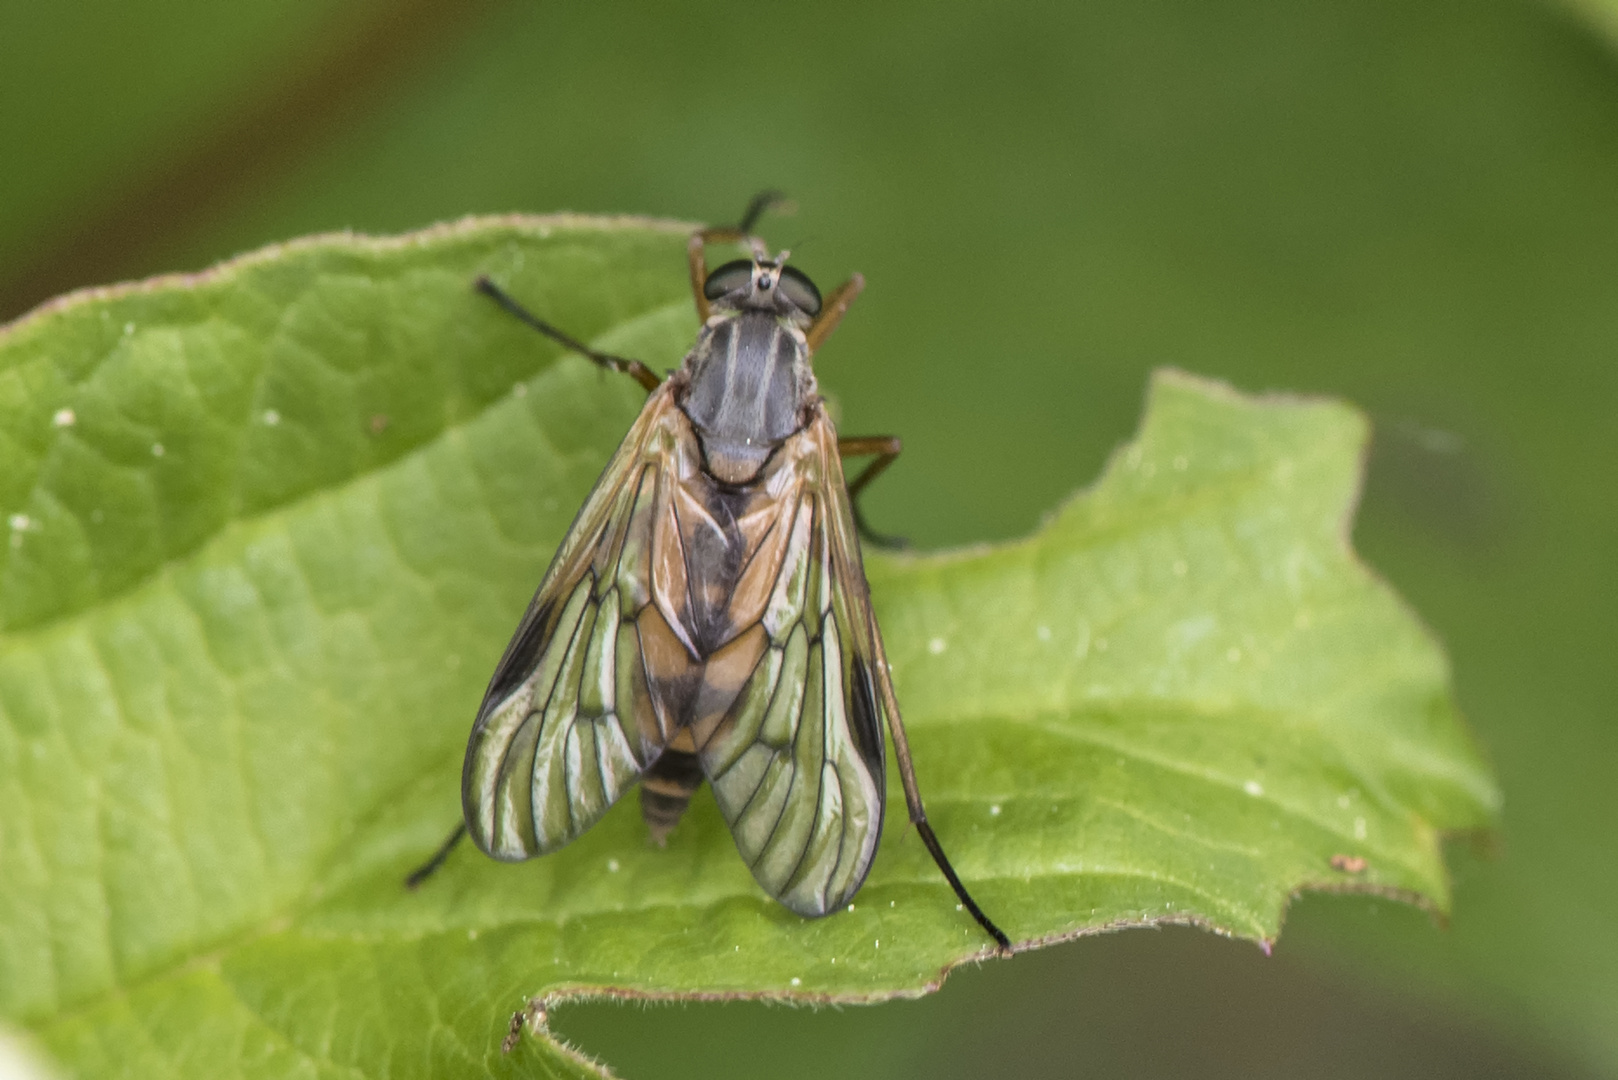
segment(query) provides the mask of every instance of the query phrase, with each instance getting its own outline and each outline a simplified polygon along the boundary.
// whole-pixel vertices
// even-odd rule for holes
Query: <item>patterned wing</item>
[[[630,788],[661,752],[667,740],[651,709],[633,614],[648,605],[653,525],[670,486],[665,467],[681,415],[667,382],[650,399],[574,521],[491,680],[471,735],[463,772],[463,810],[470,835],[482,850],[499,860],[514,861],[555,851],[581,834]]]
[[[876,666],[875,627],[832,425],[817,405],[810,424],[775,452],[782,456],[771,471],[790,467],[798,472],[789,503],[782,506],[775,527],[789,529],[761,621],[769,644],[731,708],[699,750],[699,758],[741,854],[761,886],[789,908],[805,916],[821,916],[845,904],[860,887],[872,863],[881,829],[885,780],[882,709],[874,681],[887,675]]]

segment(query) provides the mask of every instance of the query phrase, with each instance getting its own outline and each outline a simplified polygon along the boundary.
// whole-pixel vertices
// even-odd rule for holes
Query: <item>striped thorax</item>
[[[744,484],[753,478],[774,448],[807,423],[806,408],[815,398],[815,382],[810,366],[805,331],[820,308],[820,296],[808,279],[785,264],[788,251],[773,259],[739,260],[715,271],[706,290],[713,310],[677,378],[684,380],[679,403],[701,438],[707,473],[723,484]]]

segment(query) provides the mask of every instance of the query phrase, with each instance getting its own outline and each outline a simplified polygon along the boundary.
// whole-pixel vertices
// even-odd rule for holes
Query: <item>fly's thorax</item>
[[[797,319],[761,309],[722,313],[709,320],[685,362],[686,385],[680,404],[700,436],[707,472],[726,484],[742,484],[752,479],[776,446],[804,426],[806,406],[814,399],[814,381],[810,367],[806,339]]]

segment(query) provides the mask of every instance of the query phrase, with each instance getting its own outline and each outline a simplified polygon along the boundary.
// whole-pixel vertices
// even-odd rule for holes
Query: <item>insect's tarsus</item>
[[[596,350],[535,315],[486,276],[478,276],[474,286],[477,291],[491,298],[511,315],[570,350],[577,352],[608,370],[628,374],[650,392],[661,383],[661,379],[640,361],[614,356]]]
[[[406,889],[414,890],[441,867],[452,851],[467,834],[466,825],[462,822],[456,826],[440,847],[429,860],[410,873],[405,880]]]
[[[981,909],[972,898],[953,869],[923,812],[919,818],[912,816],[912,821],[931,855],[962,904],[983,929],[997,942],[1003,954],[1010,954],[1012,947],[1009,938]]]

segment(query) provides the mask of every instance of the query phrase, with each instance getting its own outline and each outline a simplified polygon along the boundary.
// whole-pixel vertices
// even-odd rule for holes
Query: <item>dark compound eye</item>
[[[812,316],[818,314],[822,305],[822,298],[817,288],[806,275],[790,266],[784,266],[779,269],[779,292],[805,313]]]
[[[741,259],[724,264],[709,274],[703,287],[704,296],[710,301],[718,299],[726,294],[751,284],[754,263],[750,260]]]

